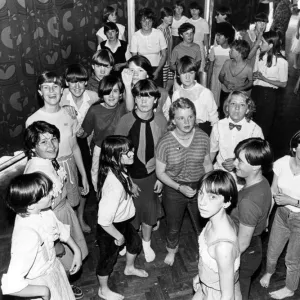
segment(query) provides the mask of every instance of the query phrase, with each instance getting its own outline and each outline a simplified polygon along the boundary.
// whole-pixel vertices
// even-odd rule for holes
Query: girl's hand
[[[294,90],[294,94],[296,94],[297,95],[299,90],[299,86],[298,82],[295,86]]]
[[[77,137],[81,137],[84,133],[84,131],[82,127],[80,127],[77,132],[76,135]]]
[[[158,77],[159,73],[156,68],[156,71],[153,72],[153,80],[156,80]]]
[[[154,187],[154,192],[159,194],[160,193],[161,193],[163,187],[163,183],[161,181],[157,180],[156,181]]]
[[[133,77],[133,71],[129,70],[131,69],[125,68],[121,73],[121,75],[124,86],[130,86],[130,88],[132,83]]]
[[[82,176],[82,182],[83,188],[81,192],[81,195],[85,196],[86,195],[89,193],[89,184],[86,176]]]
[[[70,270],[70,274],[72,275],[78,272],[81,267],[82,263],[81,251],[79,250],[74,252],[74,255],[72,263]]]
[[[189,198],[192,198],[196,193],[196,188],[195,190],[190,187],[185,185],[181,185],[180,188],[180,192],[184,195]]]
[[[133,182],[132,183],[132,187],[133,197],[135,197],[135,198],[139,196],[139,193],[141,190],[138,185]]]
[[[274,199],[277,205],[283,206],[286,205],[293,205],[295,204],[292,198],[284,194],[280,193],[281,194],[274,195]]]
[[[229,158],[225,160],[222,164],[223,167],[229,172],[233,171],[235,167],[234,162],[235,159],[233,158]]]
[[[235,85],[231,83],[228,83],[227,85],[227,89],[232,90],[236,89],[235,88]]]
[[[63,105],[63,109],[70,115],[72,119],[76,119],[77,117],[77,112],[74,107],[69,105],[65,105],[64,107]]]
[[[260,80],[264,81],[264,77],[261,72],[257,71],[258,72],[254,72],[253,75],[253,80]]]
[[[193,288],[196,293],[199,288],[200,286],[200,280],[199,275],[196,275],[193,279]]]
[[[116,240],[118,239],[115,239],[115,243],[117,246],[121,246],[125,243],[125,239],[123,235],[122,235],[120,239]]]

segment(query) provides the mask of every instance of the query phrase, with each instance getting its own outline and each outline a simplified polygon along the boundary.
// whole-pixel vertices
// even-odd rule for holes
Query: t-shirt
[[[131,40],[130,49],[130,53],[137,53],[144,56],[149,59],[150,63],[151,63],[152,67],[157,67],[159,64],[161,56],[160,52],[165,49],[167,49],[167,44],[163,34],[159,29],[152,28],[152,32],[148,35],[143,35],[140,30],[136,31],[133,35]]]
[[[191,144],[187,147],[182,146],[175,137],[172,132],[168,132],[162,137],[157,146],[156,151],[156,159],[166,165],[165,173],[171,178],[176,181],[191,182],[197,182],[200,178],[205,172],[203,164],[205,156],[209,154],[209,138],[205,132],[198,128],[195,128],[195,132]]]
[[[57,112],[51,113],[46,112],[41,108],[29,117],[26,122],[26,128],[34,122],[37,121],[44,121],[56,126],[60,132],[60,139],[59,150],[57,158],[59,158],[72,155],[72,148],[75,138],[76,140],[76,135],[78,128],[78,122],[76,119],[72,119],[70,115],[63,109],[61,109]]]
[[[195,26],[194,43],[197,43],[199,46],[201,43],[203,44],[205,34],[209,34],[209,26],[206,20],[200,17],[196,20],[192,19],[193,18],[188,19],[188,21],[187,22]]]
[[[96,92],[98,95],[98,90],[100,81],[98,80],[97,79],[95,75],[93,73],[92,75],[89,79],[87,83],[86,89]]]
[[[176,63],[178,62],[181,57],[186,56],[192,57],[197,62],[201,61],[201,57],[200,48],[199,44],[193,43],[189,46],[185,46],[183,43],[183,42],[174,47],[174,48],[172,52],[170,63],[171,68],[172,67],[175,67]]]
[[[134,110],[121,118],[115,130],[115,134],[127,136],[133,143],[135,151],[135,156],[134,163],[130,166],[128,166],[128,170],[132,178],[138,179],[147,177],[150,174],[155,171],[155,148],[159,140],[162,136],[166,130],[167,125],[167,121],[162,113],[154,113],[152,117],[148,120],[144,120],[138,117],[138,116]]]
[[[109,171],[103,185],[101,193],[101,198],[99,202],[98,209],[98,224],[102,226],[108,226],[113,223],[117,223],[125,221],[131,218],[135,215],[135,207],[131,196],[128,196],[122,184],[113,173],[114,172]]]
[[[188,20],[189,19],[185,16],[181,16],[180,20],[176,20],[174,16],[173,19],[173,21],[171,27],[172,36],[179,36],[178,31],[178,29],[182,24],[187,22]]]
[[[266,178],[263,177],[263,180],[251,186],[241,189],[238,194],[238,202],[236,207],[232,211],[230,215],[238,229],[240,223],[246,226],[251,227],[255,227],[254,231],[253,236],[260,236],[265,229],[269,211],[271,206],[272,195],[271,191],[270,186]]]
[[[111,109],[106,108],[102,104],[98,103],[92,105],[88,111],[82,124],[83,129],[89,136],[94,130],[94,141],[97,146],[101,147],[101,144],[105,137],[114,133],[117,124],[122,116],[127,113],[125,102],[123,102],[118,104],[115,108]]]

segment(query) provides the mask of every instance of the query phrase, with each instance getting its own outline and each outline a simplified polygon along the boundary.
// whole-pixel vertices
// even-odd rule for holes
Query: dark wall
[[[61,73],[68,64],[78,62],[88,66],[90,58],[96,48],[96,32],[102,25],[101,15],[104,7],[109,4],[118,7],[119,22],[125,25],[127,24],[126,0],[56,0],[40,1],[36,0],[16,1],[0,1],[0,30],[1,34],[0,45],[0,155],[9,154],[22,148],[22,135],[27,117],[39,108],[36,98],[36,90],[35,83],[37,75],[45,70],[53,70]],[[215,0],[215,6],[227,4],[231,6],[235,15],[246,14],[247,18],[251,17],[249,11],[253,10],[255,0]],[[153,8],[158,13],[161,6],[172,6],[175,1],[169,0],[136,0],[136,9],[146,6]],[[187,7],[191,1],[186,0],[185,3]],[[200,0],[199,4],[204,5],[204,0]]]

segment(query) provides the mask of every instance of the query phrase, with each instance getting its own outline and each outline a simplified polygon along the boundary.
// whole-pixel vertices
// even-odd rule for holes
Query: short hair
[[[232,11],[230,7],[225,6],[221,6],[217,8],[216,9],[216,13],[218,14],[225,15],[226,17],[226,19],[228,22],[232,14]]]
[[[249,138],[242,141],[235,147],[234,152],[236,157],[238,158],[241,152],[244,151],[245,153],[245,157],[248,163],[252,166],[261,166],[261,168],[262,172],[266,172],[270,171],[272,166],[273,160],[273,152],[269,143],[261,138]]]
[[[168,131],[170,131],[174,130],[176,126],[173,123],[174,118],[175,120],[175,112],[179,109],[192,109],[193,113],[195,117],[195,123],[196,121],[196,109],[194,103],[190,100],[187,98],[181,97],[176,100],[177,101],[172,102],[172,103],[169,109],[169,116],[168,127]]]
[[[38,202],[52,191],[53,187],[53,183],[51,179],[46,175],[42,173],[38,172],[33,173],[20,175],[14,178],[10,183],[8,190],[6,201],[7,206],[16,213],[24,217],[28,216],[28,208],[29,206]]]
[[[254,21],[257,22],[261,22],[268,23],[268,15],[266,13],[262,12],[261,12],[257,14],[256,14],[254,18]]]
[[[156,84],[153,80],[149,79],[141,79],[143,80],[139,80],[133,87],[132,90],[132,94],[134,98],[139,97],[137,96],[145,97],[150,96],[154,97],[157,101],[155,103],[153,107],[154,108],[157,106],[158,102],[158,100],[161,96],[161,94]]]
[[[231,24],[229,23],[224,22],[222,23],[217,23],[216,26],[216,34],[218,34],[222,35],[227,39],[229,44],[232,44],[233,40],[234,42],[235,35],[235,31]]]
[[[110,50],[106,49],[103,49],[96,51],[92,57],[92,64],[99,65],[106,64],[111,66],[112,68],[114,65],[114,58]]]
[[[290,152],[291,156],[295,157],[295,151],[293,149],[298,147],[298,146],[300,143],[300,131],[297,131],[293,136],[290,141]]]
[[[197,73],[198,69],[199,69],[200,63],[195,61],[195,59],[187,55],[180,58],[177,63],[177,72],[178,76],[185,73],[191,72],[193,71]]]
[[[207,193],[212,193],[218,195],[222,195],[224,198],[224,203],[231,202],[231,206],[229,208],[231,209],[235,207],[237,203],[238,196],[238,192],[237,188],[236,183],[233,177],[229,172],[222,170],[212,170],[200,178],[199,185],[199,193],[204,187]]]
[[[88,81],[89,78],[88,73],[84,66],[78,63],[76,64],[72,64],[67,67],[64,73],[64,77],[67,82],[75,83],[76,82],[83,82]]]
[[[175,13],[175,9],[177,5],[178,6],[182,7],[183,11],[182,15],[183,13],[184,15],[185,7],[184,1],[180,0],[178,0],[178,2],[177,0],[173,6],[173,10]]]
[[[62,87],[64,86],[64,81],[63,77],[52,71],[44,71],[38,76],[37,81],[37,89],[40,90],[40,86],[45,83],[53,83],[58,85]]]
[[[115,30],[117,34],[117,38],[119,35],[119,30],[117,25],[116,24],[116,23],[111,22],[107,22],[103,25],[104,29],[104,34],[106,35],[108,31],[113,30]]]
[[[192,29],[193,33],[195,33],[195,26],[193,24],[187,23],[183,23],[183,25],[182,23],[178,29],[178,33],[180,37],[181,36],[184,35],[182,34],[189,30]]]
[[[246,31],[249,29],[249,24],[246,22],[239,22],[235,24],[235,27],[236,31],[243,31],[241,30]],[[219,25],[218,23],[217,25]]]
[[[129,68],[129,64],[132,62],[139,67],[143,68],[146,72],[148,76],[148,78],[152,79],[153,77],[153,70],[152,66],[150,62],[145,56],[139,55],[134,55],[127,61],[127,65]]]
[[[137,14],[136,19],[136,27],[139,29],[141,29],[141,21],[144,19],[149,19],[153,21],[153,28],[155,25],[155,15],[152,9],[151,9],[147,7],[143,7],[145,8],[140,9]]]
[[[189,6],[189,8],[190,10],[195,9],[199,10],[199,15],[202,15],[203,11],[203,8],[195,1],[193,2],[191,2]]]
[[[173,12],[171,8],[167,7],[162,7],[160,10],[160,17],[162,21],[165,17],[173,16]]]
[[[119,76],[111,75],[104,76],[102,80],[99,82],[98,93],[99,98],[102,103],[104,100],[104,96],[109,95],[111,92],[114,86],[117,85],[120,91],[120,94],[122,94],[124,90],[124,86],[122,81]]]
[[[103,21],[104,23],[107,22],[107,21],[109,17],[112,13],[117,12],[115,8],[112,6],[106,6],[108,7],[104,8],[103,13]]]
[[[250,46],[248,42],[244,40],[236,40],[231,44],[231,48],[233,48],[237,50],[240,53],[243,60],[247,59],[250,52]]]
[[[60,141],[60,132],[58,128],[56,126],[44,121],[35,121],[25,129],[24,136],[24,142],[25,148],[28,153],[29,158],[30,158],[35,155],[32,151],[37,145],[40,140],[40,135],[43,134],[47,133],[51,134],[55,137]]]
[[[223,106],[223,110],[226,118],[227,116],[228,118],[229,114],[228,107],[234,95],[235,96],[240,96],[245,99],[245,101],[248,107],[248,112],[246,112],[245,117],[248,123],[253,117],[254,112],[256,111],[256,107],[255,103],[250,96],[248,96],[246,92],[242,91],[234,91],[232,92],[231,92],[225,101]]]

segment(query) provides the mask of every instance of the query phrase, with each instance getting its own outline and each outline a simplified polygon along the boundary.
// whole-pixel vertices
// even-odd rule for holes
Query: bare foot
[[[268,288],[271,276],[273,275],[269,273],[265,273],[260,280],[260,283],[262,287],[267,288]]]
[[[175,258],[175,253],[171,253],[169,252],[166,256],[164,262],[168,265],[172,266],[174,262]]]
[[[103,289],[99,288],[98,292],[98,296],[103,299],[110,300],[120,300],[124,299],[124,296],[120,294],[116,293],[112,291],[107,287],[108,288]]]
[[[277,299],[282,299],[293,296],[294,294],[294,292],[290,290],[286,287],[285,287],[281,289],[273,292],[271,292],[268,294],[272,297],[270,298]]]
[[[132,267],[134,268],[128,268],[126,267],[124,271],[124,274],[128,276],[128,275],[139,276],[137,277],[142,277],[144,278],[149,276],[147,272],[145,270],[139,269]]]

